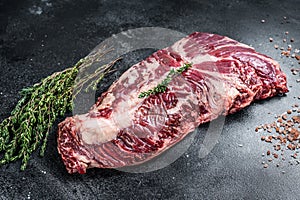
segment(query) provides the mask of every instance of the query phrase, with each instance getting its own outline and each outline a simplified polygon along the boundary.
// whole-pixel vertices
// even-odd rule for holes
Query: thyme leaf
[[[166,78],[160,83],[155,87],[153,89],[149,89],[148,91],[141,92],[138,97],[139,98],[144,98],[149,96],[152,95],[165,92],[167,88],[167,87],[172,80],[175,75],[179,75],[183,72],[192,67],[192,63],[186,63],[181,67],[177,69],[171,69]]]

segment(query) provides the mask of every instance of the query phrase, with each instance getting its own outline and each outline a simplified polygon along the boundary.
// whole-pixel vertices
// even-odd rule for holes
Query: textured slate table
[[[84,175],[68,175],[56,150],[56,126],[53,127],[53,131],[49,139],[46,155],[43,159],[34,154],[26,171],[19,172],[20,162],[0,167],[0,199],[163,199],[299,199],[300,175],[300,167],[286,164],[279,169],[272,165],[267,169],[263,169],[261,163],[261,153],[267,149],[267,145],[261,142],[258,134],[253,131],[256,125],[272,121],[275,114],[279,114],[288,109],[294,103],[300,102],[293,96],[300,96],[299,84],[295,80],[300,77],[291,74],[290,67],[300,67],[294,59],[280,58],[280,52],[275,50],[268,38],[273,37],[278,44],[283,45],[282,39],[286,30],[295,38],[294,46],[300,48],[300,1],[249,1],[200,1],[162,1],[158,2],[138,1],[97,1],[67,0],[57,1],[49,0],[33,1],[1,0],[0,5],[0,101],[1,105],[0,120],[8,116],[19,98],[18,91],[37,82],[42,78],[71,66],[87,54],[100,42],[111,35],[128,29],[149,26],[156,26],[168,28],[188,34],[195,31],[216,33],[228,36],[241,42],[252,45],[257,50],[270,56],[279,61],[288,77],[290,92],[287,96],[275,98],[257,103],[236,114],[227,117],[219,142],[207,157],[200,159],[198,153],[201,142],[201,136],[197,136],[188,151],[174,163],[163,169],[149,173],[135,174],[111,170],[91,169]],[[127,57],[129,63],[133,64],[151,52],[144,51]],[[260,23],[263,18],[266,23]],[[282,19],[286,16],[287,20]],[[280,173],[284,170],[285,174]]]

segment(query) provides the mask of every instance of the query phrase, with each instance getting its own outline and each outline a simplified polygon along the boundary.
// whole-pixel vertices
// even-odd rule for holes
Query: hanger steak
[[[176,42],[171,46],[154,53],[146,59],[134,65],[121,76],[118,81],[114,82],[108,90],[99,97],[97,102],[88,113],[67,118],[59,124],[58,137],[58,150],[69,173],[85,173],[86,169],[95,167],[102,168],[116,168],[135,165],[145,162],[160,154],[181,140],[189,133],[201,124],[215,119],[219,116],[234,113],[247,106],[252,102],[288,92],[285,74],[281,71],[278,63],[271,58],[257,52],[251,47],[224,36],[213,34],[196,32]],[[155,88],[167,78],[170,72],[181,71],[170,79],[164,90],[141,97],[141,93]],[[178,70],[187,64],[192,66],[183,71]]]

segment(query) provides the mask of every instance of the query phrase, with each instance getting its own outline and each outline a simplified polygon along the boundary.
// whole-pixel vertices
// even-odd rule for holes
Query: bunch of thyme
[[[185,71],[189,68],[192,67],[192,63],[186,63],[181,67],[175,70],[176,69],[171,69],[166,78],[160,83],[155,87],[154,88],[147,91],[141,92],[138,97],[139,98],[144,98],[158,93],[162,93],[166,91],[168,85],[171,81],[175,75],[178,75]]]
[[[21,159],[22,161],[21,170],[24,170],[32,153],[40,146],[40,155],[43,156],[45,152],[48,136],[51,130],[52,125],[59,116],[63,116],[67,111],[72,109],[74,95],[73,92],[74,86],[79,87],[76,93],[80,92],[84,84],[86,84],[91,77],[87,76],[82,79],[77,84],[75,81],[77,75],[80,69],[86,68],[99,59],[106,53],[102,51],[103,52],[98,52],[92,56],[88,56],[82,59],[73,67],[60,72],[55,73],[42,80],[38,83],[21,91],[21,98],[9,117],[3,120],[0,124],[0,152],[2,156],[0,159],[0,166]],[[103,79],[106,74],[110,73],[110,69],[116,61],[114,61],[106,65],[100,66],[92,75],[95,80],[90,82],[87,89],[91,87],[95,89],[95,86]]]

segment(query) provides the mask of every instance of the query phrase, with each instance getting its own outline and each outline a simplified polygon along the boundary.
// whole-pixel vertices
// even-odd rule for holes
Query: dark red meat
[[[59,124],[58,139],[58,150],[69,173],[85,173],[87,168],[97,167],[102,168],[115,168],[139,164],[144,162],[158,155],[179,141],[200,124],[213,120],[222,114],[226,115],[237,111],[247,106],[253,101],[268,98],[278,94],[288,92],[285,75],[280,69],[278,63],[266,56],[256,52],[253,48],[226,37],[213,34],[195,32],[171,46],[156,52],[145,60],[133,66],[121,76],[119,80],[112,85],[106,93],[102,94],[98,101],[87,114],[70,117]],[[170,70],[180,67],[185,63],[193,63],[192,67],[179,76],[174,77],[165,92],[142,99],[137,97],[140,93],[153,88],[165,78]]]

